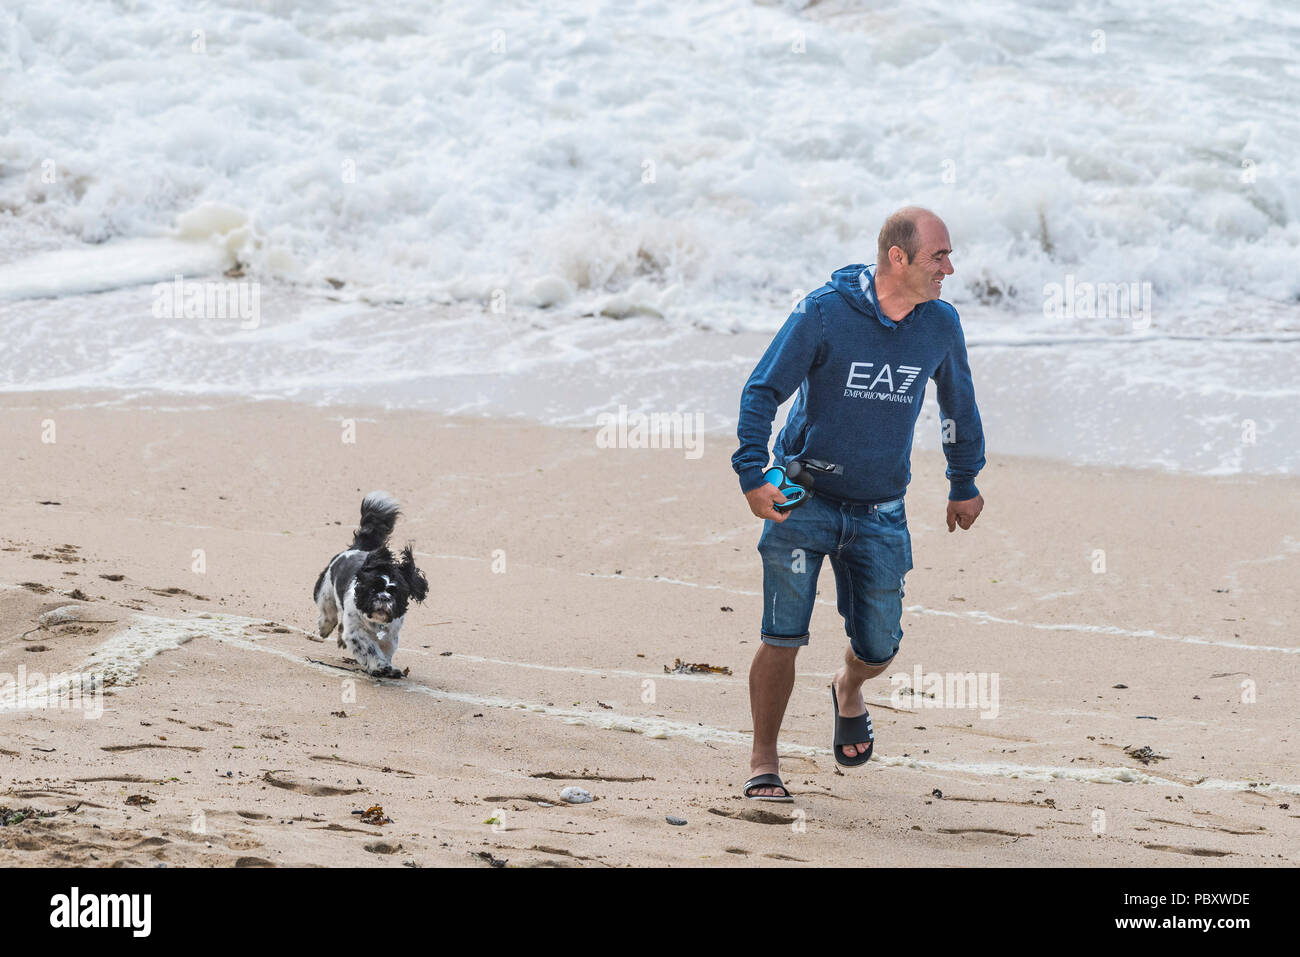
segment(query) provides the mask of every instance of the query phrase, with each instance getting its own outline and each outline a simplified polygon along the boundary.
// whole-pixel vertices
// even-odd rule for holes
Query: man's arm
[[[823,343],[821,311],[815,300],[805,299],[786,321],[751,374],[742,392],[737,432],[740,444],[732,459],[733,468],[738,475],[742,491],[747,494],[765,485],[763,474],[769,462],[768,444],[774,419],[779,406],[796,391],[808,373],[819,361]],[[751,506],[760,517],[772,518],[769,502],[761,513],[751,500]],[[774,500],[782,501],[784,497],[777,493]]]
[[[985,464],[985,446],[981,420],[976,402],[964,338],[959,321],[955,319],[955,337],[949,352],[934,374],[940,411],[944,453],[948,463],[946,473],[950,486],[947,522],[950,532],[956,524],[966,530],[974,522],[983,506],[983,501],[974,480]]]

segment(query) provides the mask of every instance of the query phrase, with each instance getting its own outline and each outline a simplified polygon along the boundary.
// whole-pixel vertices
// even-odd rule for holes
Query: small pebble
[[[668,824],[675,826],[683,826],[687,824],[686,819],[670,815],[665,818]]]
[[[592,795],[586,790],[582,788],[574,786],[570,786],[563,789],[560,793],[560,798],[566,802],[575,804],[588,803],[593,801]]]

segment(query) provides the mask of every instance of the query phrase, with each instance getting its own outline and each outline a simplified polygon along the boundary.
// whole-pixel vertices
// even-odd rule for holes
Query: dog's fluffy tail
[[[355,532],[351,548],[369,551],[379,548],[387,542],[393,530],[400,511],[398,502],[387,493],[382,491],[373,491],[364,497],[361,507],[361,523]]]

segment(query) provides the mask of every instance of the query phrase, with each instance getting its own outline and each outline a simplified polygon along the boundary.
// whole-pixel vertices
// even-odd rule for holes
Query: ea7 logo
[[[900,394],[905,393],[921,371],[920,367],[899,365],[892,371],[888,363],[881,365],[878,373],[872,378],[871,370],[875,364],[868,362],[853,362],[850,366],[849,374],[844,387],[853,389],[877,390],[877,386],[883,382],[887,387],[884,391]],[[895,372],[900,382],[895,386]]]

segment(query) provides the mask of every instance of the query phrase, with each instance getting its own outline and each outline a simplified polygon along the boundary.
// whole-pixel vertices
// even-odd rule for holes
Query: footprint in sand
[[[794,816],[788,816],[757,808],[748,808],[738,811],[728,811],[709,807],[709,813],[733,819],[754,823],[774,825],[788,825],[794,820]]]
[[[538,779],[561,780],[581,780],[611,783],[635,783],[656,780],[649,776],[617,776],[588,772],[584,769],[583,773],[572,772],[566,773],[549,771],[530,773],[530,777]]]
[[[525,794],[527,795],[505,796],[496,795],[483,797],[482,801],[489,804],[502,804],[516,801],[532,803],[542,803],[553,806],[558,804],[557,799],[533,794]]]
[[[1193,847],[1182,847],[1152,844],[1141,845],[1146,849],[1175,853],[1186,855],[1204,857],[1221,857],[1230,856],[1233,852]]]
[[[146,587],[147,590],[157,595],[164,596],[178,596],[189,597],[198,600],[205,601],[209,600],[204,596],[193,593],[178,587],[173,586],[165,588]]]
[[[350,827],[334,823],[320,826],[314,826],[308,829],[317,830],[323,830],[364,834],[373,836],[377,831]]]
[[[395,774],[400,776],[414,778],[415,774],[406,770],[393,768],[389,766],[384,766],[352,761],[341,757],[330,755],[311,755],[310,760],[338,764],[351,767],[355,767],[387,773]],[[263,737],[268,737],[264,733]]]
[[[149,837],[141,840],[134,844],[127,847],[126,850],[135,851],[160,847],[170,844],[172,842],[162,837]]]
[[[309,779],[302,779],[287,771],[268,771],[263,775],[263,780],[275,787],[284,789],[311,796],[340,796],[358,793],[364,789],[354,788],[339,787],[315,782]]]

